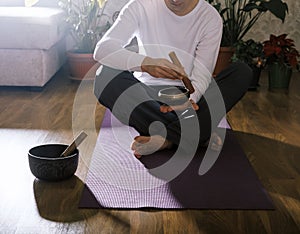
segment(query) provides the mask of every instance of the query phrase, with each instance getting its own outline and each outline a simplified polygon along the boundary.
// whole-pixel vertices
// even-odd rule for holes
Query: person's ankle
[[[171,149],[173,147],[173,143],[170,141],[166,139],[163,145],[164,148],[167,149]]]

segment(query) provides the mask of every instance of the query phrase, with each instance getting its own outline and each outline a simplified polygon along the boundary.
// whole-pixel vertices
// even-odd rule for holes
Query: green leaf
[[[255,9],[259,10],[263,9],[254,3],[248,3],[243,9],[243,11],[250,12]]]
[[[261,6],[266,8],[267,9],[274,15],[278,18],[281,19],[282,22],[284,22],[286,15],[287,12],[288,14],[288,5],[280,0],[271,0],[268,2],[263,2],[262,1]]]

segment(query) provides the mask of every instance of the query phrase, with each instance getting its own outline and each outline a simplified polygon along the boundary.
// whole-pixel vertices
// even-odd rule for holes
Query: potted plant
[[[57,0],[47,4],[60,6],[66,13],[66,21],[69,31],[74,43],[74,48],[67,53],[68,62],[70,73],[70,77],[74,79],[81,79],[86,76],[87,72],[92,72],[87,75],[93,78],[96,68],[94,65],[98,63],[93,58],[93,51],[97,43],[106,31],[110,28],[111,24],[107,16],[104,12],[107,0]],[[24,0],[26,6],[32,6],[44,0]],[[93,70],[90,70],[93,66]]]
[[[66,20],[70,34],[74,42],[74,48],[67,53],[69,69],[71,78],[76,79],[82,79],[86,74],[97,62],[93,60],[93,52],[95,48],[96,44],[101,38],[106,31],[110,28],[111,24],[107,15],[104,14],[105,7],[108,0],[87,0],[83,1],[73,0],[60,0],[59,5],[66,13]],[[91,76],[93,79],[93,74]]]
[[[288,90],[293,68],[299,69],[299,63],[297,59],[300,55],[298,51],[295,47],[294,40],[287,38],[287,34],[282,34],[278,36],[271,34],[269,40],[263,41],[263,51],[265,55],[266,59],[266,63],[268,67],[269,89],[272,90],[281,89]]]
[[[235,50],[233,55],[231,59],[233,63],[234,62],[238,62],[239,61],[244,62],[250,66],[252,68],[253,72],[253,76],[252,81],[249,87],[249,90],[257,90],[257,87],[259,87],[259,80],[262,68],[263,68],[264,62],[263,44],[261,42],[257,42],[252,39],[250,39],[246,41],[241,40],[236,43],[235,46]]]
[[[220,55],[218,59],[215,71],[216,74],[224,68],[229,65],[231,56],[232,56],[234,50],[234,46],[238,41],[242,40],[247,33],[264,13],[269,12],[284,22],[286,14],[288,11],[288,7],[286,3],[281,0],[271,0],[267,1],[263,0],[205,0],[214,6],[219,13],[223,20],[223,30],[220,53],[224,50],[229,53],[224,60]],[[223,61],[225,64],[221,65]],[[220,64],[220,68],[218,67]]]

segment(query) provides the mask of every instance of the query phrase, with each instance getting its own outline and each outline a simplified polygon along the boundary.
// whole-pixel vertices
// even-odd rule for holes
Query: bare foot
[[[217,133],[213,132],[211,134],[211,138],[208,139],[205,143],[201,144],[201,147],[208,147],[212,150],[216,151],[220,151],[221,150],[223,146],[223,142],[221,138]]]
[[[159,135],[156,135],[152,136],[138,136],[134,138],[134,140],[131,145],[131,149],[133,150],[134,154],[137,158],[141,158],[142,154],[143,155],[151,154],[157,151],[172,147],[172,143],[161,136]]]
[[[217,151],[220,151],[222,149],[223,143],[222,139],[221,138],[217,133],[214,132],[211,134],[212,142],[210,146],[210,149]]]

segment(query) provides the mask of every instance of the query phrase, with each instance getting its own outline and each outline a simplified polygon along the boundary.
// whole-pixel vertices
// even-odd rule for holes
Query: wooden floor
[[[275,211],[237,210],[188,210],[176,211],[154,210],[86,210],[77,208],[78,202],[89,164],[92,148],[103,116],[104,108],[97,103],[92,93],[92,80],[81,83],[69,81],[63,68],[42,91],[38,91],[21,88],[10,88],[0,87],[0,143],[1,147],[0,162],[0,233],[205,233],[209,234],[230,233],[300,233],[300,77],[299,73],[294,73],[289,94],[268,92],[266,74],[262,76],[260,90],[253,92],[248,92],[227,116],[233,129],[237,131],[237,137],[261,181],[273,200],[276,207]],[[29,148],[38,144],[54,142],[69,143],[73,136],[81,129],[85,129],[91,138],[80,146],[81,157],[76,176],[69,180],[59,183],[46,183],[35,179],[29,170],[27,152]]]

